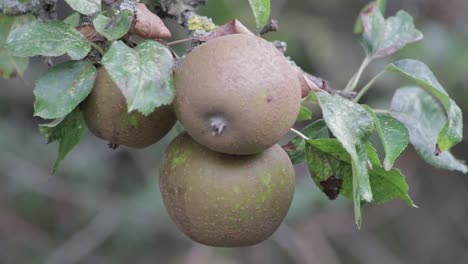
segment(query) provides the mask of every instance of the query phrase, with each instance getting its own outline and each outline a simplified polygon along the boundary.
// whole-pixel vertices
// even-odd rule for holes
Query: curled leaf
[[[170,30],[166,27],[163,21],[156,15],[150,11],[148,9],[144,3],[138,3],[137,5],[134,24],[131,29],[131,33],[139,36],[146,39],[163,39],[172,37]]]
[[[397,90],[392,100],[391,106],[392,112],[392,116],[404,124],[408,128],[411,142],[417,152],[426,162],[435,167],[443,169],[461,171],[459,172],[468,173],[468,169],[464,162],[455,158],[449,151],[445,151],[436,156],[434,153],[434,146],[438,138],[439,133],[446,123],[446,118],[443,109],[435,99],[426,91],[418,87],[405,87]]]
[[[207,41],[219,37],[227,35],[236,34],[244,34],[255,35],[237,19],[233,19],[227,23],[219,27],[218,27],[212,31],[206,36],[200,37],[199,40],[203,41]]]
[[[395,62],[388,67],[388,71],[395,72],[408,79],[415,82],[422,88],[439,101],[445,110],[447,117],[446,123],[439,133],[436,144],[434,144],[436,154],[447,150],[462,141],[463,135],[463,121],[462,112],[459,106],[451,99],[446,91],[442,86],[429,68],[422,62],[415,60],[406,59]]]
[[[375,2],[368,7],[362,11],[361,16],[360,14],[363,27],[363,40],[368,53],[375,58],[382,58],[390,55],[401,49],[408,44],[421,40],[423,38],[423,34],[415,28],[413,18],[407,12],[400,10],[395,16],[385,19]]]

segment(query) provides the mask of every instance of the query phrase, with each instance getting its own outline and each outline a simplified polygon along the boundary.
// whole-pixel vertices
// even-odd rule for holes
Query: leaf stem
[[[93,48],[94,48],[102,55],[104,55],[105,52],[104,51],[100,46],[96,44],[91,41],[89,41],[89,42]]]
[[[356,87],[360,79],[363,72],[367,66],[371,63],[372,59],[373,58],[369,55],[367,55],[362,62],[358,70],[351,78],[348,82],[344,90],[345,91],[353,91]]]
[[[186,42],[198,40],[198,38],[185,38],[187,39],[182,39],[174,41],[167,43],[168,47],[169,46],[185,43]]]
[[[361,89],[357,95],[353,100],[353,102],[357,103],[367,91],[368,91],[378,78],[382,76],[386,71],[386,69],[383,70],[375,76]]]
[[[383,109],[373,109],[373,111],[377,114],[384,114],[389,115],[393,112],[392,111]]]
[[[310,140],[310,138],[309,138],[297,130],[293,128],[290,128],[291,131],[300,137],[305,140]]]

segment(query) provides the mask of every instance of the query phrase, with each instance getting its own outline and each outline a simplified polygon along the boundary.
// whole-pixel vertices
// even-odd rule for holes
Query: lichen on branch
[[[52,20],[57,18],[56,8],[57,0],[32,0],[27,3],[23,3],[17,0],[2,0],[0,4],[0,14],[11,16],[17,16],[26,14],[31,13],[37,17],[41,21]]]
[[[195,14],[195,12],[200,5],[206,4],[208,0],[145,0],[144,2],[149,6],[153,7],[156,12],[162,16],[170,17],[174,18],[181,24],[187,23],[188,19]]]

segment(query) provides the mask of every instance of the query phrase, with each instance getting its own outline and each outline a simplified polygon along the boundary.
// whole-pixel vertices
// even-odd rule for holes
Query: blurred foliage
[[[353,224],[352,204],[342,198],[332,202],[315,187],[304,164],[296,167],[297,187],[293,204],[285,224],[267,241],[257,246],[237,249],[220,249],[204,247],[191,242],[178,231],[164,209],[158,189],[158,169],[162,151],[176,134],[173,130],[162,142],[143,150],[132,150],[121,147],[114,151],[107,148],[107,142],[100,141],[87,132],[80,145],[71,152],[55,176],[49,174],[56,155],[56,143],[47,144],[37,127],[39,120],[32,117],[34,81],[45,72],[46,66],[37,59],[33,59],[23,78],[0,80],[0,256],[0,263],[68,263],[139,263],[324,263],[465,263],[468,259],[468,227],[464,224],[468,218],[468,208],[463,204],[468,198],[468,180],[465,175],[435,169],[428,166],[411,149],[398,159],[395,166],[401,169],[408,178],[411,196],[420,209],[409,208],[399,200],[386,205],[368,208],[364,213],[364,222],[360,232]],[[280,20],[280,31],[266,35],[267,39],[288,42],[287,54],[306,70],[329,81],[331,86],[341,88],[356,70],[364,55],[358,41],[358,36],[352,33],[356,16],[367,1],[328,0],[272,0],[271,17]],[[461,0],[416,0],[412,1],[388,0],[387,15],[392,15],[402,8],[414,16],[417,26],[426,35],[423,41],[412,45],[388,59],[372,64],[362,79],[367,80],[382,70],[385,64],[403,58],[413,58],[425,62],[464,111],[468,113],[468,76],[466,72],[468,65],[468,2]],[[251,28],[255,28],[255,21],[247,1],[212,0],[201,11],[220,25],[235,17]],[[393,91],[406,83],[391,75],[379,80],[364,98],[365,103],[377,108],[388,108]],[[468,160],[468,141],[466,140],[452,151],[462,159]],[[72,13],[65,3],[60,3],[60,13],[63,18]],[[178,38],[183,38],[183,32],[171,23]],[[319,113],[314,112],[314,118],[320,118]]]

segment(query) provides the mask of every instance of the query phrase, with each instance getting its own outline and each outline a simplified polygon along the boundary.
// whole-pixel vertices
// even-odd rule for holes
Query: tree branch
[[[176,19],[179,24],[186,26],[187,22],[193,15],[197,15],[196,11],[199,6],[206,4],[208,0],[143,0],[142,2],[146,4],[150,10],[154,11],[161,17],[170,17]]]
[[[21,3],[20,1],[8,0],[4,0],[0,5],[0,14],[11,16],[17,16],[26,14],[31,13],[37,17],[41,21],[57,19],[56,6],[57,0],[32,0],[28,3]]]

